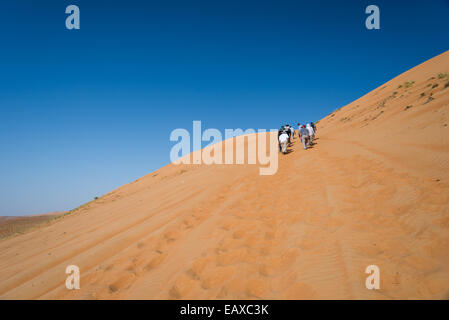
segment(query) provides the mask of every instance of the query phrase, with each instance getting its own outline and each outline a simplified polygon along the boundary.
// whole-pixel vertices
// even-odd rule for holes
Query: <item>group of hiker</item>
[[[315,136],[316,132],[316,128],[315,123],[311,122],[304,125],[297,123],[298,127],[298,136],[303,146],[304,150],[313,145],[313,140]],[[287,147],[291,145],[293,140],[295,137],[295,129],[287,123],[279,129],[278,134],[279,145],[279,149],[283,154],[287,154]]]

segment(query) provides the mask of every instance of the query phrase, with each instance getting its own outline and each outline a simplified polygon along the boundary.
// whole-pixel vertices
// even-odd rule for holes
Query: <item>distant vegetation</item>
[[[411,87],[415,82],[416,81],[408,81],[404,83],[404,87],[407,88]]]
[[[398,86],[398,90],[400,88],[406,87],[404,88],[408,88],[412,86],[415,82],[416,81],[409,81],[405,82],[405,83]]]
[[[384,107],[386,102],[385,98],[383,101],[379,103],[378,108]]]
[[[439,80],[440,79],[448,78],[449,77],[449,73],[439,73],[438,76]]]
[[[29,216],[11,217],[0,219],[0,239],[6,238],[12,236],[19,234],[22,234],[28,231],[36,228],[40,226],[48,224],[58,219],[68,213],[61,213],[63,214],[52,215],[45,215]]]

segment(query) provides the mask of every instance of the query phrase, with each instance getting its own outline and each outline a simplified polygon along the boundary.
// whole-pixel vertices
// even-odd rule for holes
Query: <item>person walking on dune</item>
[[[315,136],[317,132],[316,125],[313,123],[315,122],[311,122],[311,124],[310,122],[312,129],[313,127],[314,133]]]
[[[305,149],[306,151],[309,140],[309,132],[304,124],[303,124],[299,130],[299,134],[298,132],[300,138],[303,145],[304,151]]]
[[[282,125],[278,131],[278,140],[279,140],[280,137],[285,131],[284,125],[283,127]],[[279,143],[279,151],[282,151],[281,145],[282,144],[278,141]]]
[[[289,124],[286,124],[284,127],[284,129],[286,133],[288,136],[288,145],[292,144],[291,143],[291,133]]]
[[[291,136],[293,140],[295,136],[295,131],[294,127],[290,126]]]
[[[281,151],[284,155],[285,154],[287,153],[287,149],[289,137],[286,131],[285,131],[279,136],[279,140]]]
[[[307,131],[308,129],[309,135],[309,145],[312,145],[313,144],[314,132],[314,131],[310,123],[308,123],[306,127]]]

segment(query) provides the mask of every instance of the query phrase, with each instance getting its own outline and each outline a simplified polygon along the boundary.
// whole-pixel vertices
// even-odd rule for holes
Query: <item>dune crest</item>
[[[305,152],[297,139],[291,153],[279,157],[279,170],[274,176],[260,176],[257,165],[168,165],[79,208],[55,223],[0,242],[0,299],[319,299],[361,299],[448,298],[449,288],[449,51],[404,73],[348,105],[330,114],[318,123],[317,145]],[[81,289],[69,291],[65,287],[65,267],[73,264],[79,266],[81,273]],[[380,268],[380,290],[367,290],[365,268],[373,264]]]

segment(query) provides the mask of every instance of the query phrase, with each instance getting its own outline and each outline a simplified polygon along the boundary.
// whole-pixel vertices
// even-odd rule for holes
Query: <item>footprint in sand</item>
[[[235,271],[234,266],[220,266],[211,268],[204,271],[203,281],[201,283],[202,288],[207,289],[214,289],[219,287],[223,285],[227,280],[231,279]]]
[[[190,290],[191,291],[194,288],[198,286],[197,282],[196,281],[185,274],[181,274],[181,275],[177,277],[172,287],[170,288],[169,293],[169,297],[173,299],[180,299],[186,296]]]
[[[307,300],[318,299],[317,292],[312,287],[307,284],[299,282],[295,283],[288,288],[285,293],[283,298],[289,300],[293,299],[296,300]]]
[[[206,257],[201,257],[195,260],[190,268],[187,272],[188,275],[192,278],[197,280],[200,279],[205,269],[212,261],[212,257],[208,256]]]
[[[180,238],[180,235],[179,228],[175,227],[170,227],[165,230],[163,234],[165,240],[169,243],[174,241]]]
[[[237,249],[218,254],[217,259],[217,264],[220,266],[226,266],[240,262],[244,261],[246,256],[248,255],[248,249],[244,247]]]
[[[132,273],[125,273],[117,280],[113,283],[109,285],[109,289],[111,293],[114,293],[120,290],[128,289],[131,285],[136,276]]]
[[[257,279],[252,279],[247,282],[246,287],[246,293],[249,297],[253,297],[261,299],[269,299],[270,297],[270,291],[271,291],[269,283],[264,279],[260,278],[255,278]]]
[[[144,269],[145,271],[149,271],[154,269],[158,267],[165,259],[167,255],[167,254],[162,253],[164,254],[157,254],[151,258],[149,262],[145,265]]]
[[[259,273],[263,276],[269,277],[273,276],[278,275],[284,272],[289,268],[293,266],[296,260],[299,255],[299,249],[295,248],[290,248],[281,254],[276,256],[270,257],[265,258],[259,268]]]

